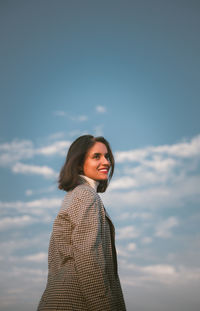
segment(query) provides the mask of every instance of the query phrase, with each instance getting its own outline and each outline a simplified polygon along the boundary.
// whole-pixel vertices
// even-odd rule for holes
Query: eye
[[[95,159],[99,159],[101,157],[97,154],[96,154],[92,157]]]
[[[106,154],[105,157],[108,161],[110,161],[110,157],[109,154]]]

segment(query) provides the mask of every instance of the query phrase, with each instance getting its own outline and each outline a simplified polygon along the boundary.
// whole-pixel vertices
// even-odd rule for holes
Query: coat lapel
[[[115,228],[113,223],[108,213],[105,208],[104,206],[105,215],[108,220],[110,227],[111,235],[114,242],[115,239]]]
[[[112,238],[115,239],[115,228],[110,216],[109,215],[104,206],[102,201],[100,202],[102,203],[105,213],[105,215],[109,222],[111,231]],[[88,182],[88,181],[83,178],[83,177],[79,175],[79,184],[86,184],[91,187],[92,187]],[[101,198],[100,199],[101,201]]]

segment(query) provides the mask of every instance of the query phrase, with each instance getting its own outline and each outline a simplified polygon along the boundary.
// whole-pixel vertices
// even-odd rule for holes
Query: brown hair
[[[111,148],[108,142],[105,138],[101,136],[97,137],[90,135],[84,135],[77,138],[71,145],[69,149],[67,154],[65,163],[61,169],[58,181],[58,188],[67,191],[74,189],[79,183],[79,174],[83,174],[82,169],[84,163],[85,157],[88,151],[96,142],[100,142],[104,144],[107,148],[110,162],[111,166],[108,178],[108,180],[104,180],[100,181],[96,192],[105,192],[107,188],[109,182],[113,175],[115,162]]]

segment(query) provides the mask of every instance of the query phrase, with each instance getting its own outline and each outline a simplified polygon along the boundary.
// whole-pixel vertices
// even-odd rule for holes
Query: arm
[[[86,300],[88,310],[94,311],[108,311],[113,310],[112,305],[113,303],[111,297],[109,282],[106,275],[106,265],[102,239],[103,232],[102,231],[102,226],[100,210],[101,208],[100,204],[95,193],[91,193],[89,189],[86,188],[81,190],[73,201],[73,208],[76,214],[75,221],[75,225],[72,236],[73,254],[74,252],[75,265],[79,280],[81,290]]]

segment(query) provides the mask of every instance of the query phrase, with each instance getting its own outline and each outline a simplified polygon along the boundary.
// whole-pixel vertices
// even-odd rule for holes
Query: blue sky
[[[147,311],[198,311],[200,303],[198,290],[200,285],[200,232],[199,228],[200,178],[200,89],[199,85],[200,59],[200,5],[198,1],[146,1],[64,1],[60,0],[20,1],[0,1],[0,37],[1,41],[0,60],[1,64],[0,79],[0,228],[1,234],[0,275],[0,311],[20,311],[35,310],[45,285],[47,273],[47,252],[52,223],[59,209],[64,193],[58,190],[56,180],[70,143],[78,136],[87,133],[105,136],[110,142],[116,157],[116,170],[108,191],[101,195],[107,209],[115,224],[120,275],[128,310]]]

